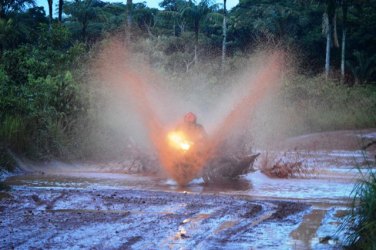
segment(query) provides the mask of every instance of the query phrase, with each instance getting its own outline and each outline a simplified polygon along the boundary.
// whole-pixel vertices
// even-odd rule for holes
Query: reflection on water
[[[7,184],[17,187],[26,186],[40,188],[81,188],[104,189],[140,189],[170,191],[174,192],[213,193],[228,193],[268,199],[296,199],[321,201],[338,203],[340,201],[346,202],[351,192],[359,172],[355,169],[364,159],[364,154],[360,151],[340,151],[299,151],[279,153],[287,160],[298,160],[315,169],[315,174],[304,178],[278,179],[270,178],[264,175],[259,171],[247,175],[237,180],[215,184],[205,184],[201,178],[193,180],[185,187],[180,187],[174,180],[155,175],[139,175],[125,174],[124,166],[119,168],[119,164],[76,164],[72,165],[55,163],[49,167],[45,165],[39,169],[39,173],[43,171],[49,174],[32,174],[20,176],[14,176],[7,179]],[[256,161],[255,166],[259,167],[260,161]]]
[[[211,193],[215,192],[248,191],[252,190],[252,185],[250,181],[244,178],[241,178],[231,181],[212,184],[205,184],[201,178],[193,181],[188,185],[184,187],[179,186],[175,181],[155,176],[130,175],[126,174],[110,173],[77,172],[73,172],[71,173],[47,174],[39,175],[35,174],[23,175],[9,177],[6,181],[7,184],[16,187],[21,187],[23,186],[39,188],[71,188],[106,189],[128,189],[137,188],[141,189],[184,192],[192,192],[197,193],[206,192]]]
[[[237,179],[225,182],[217,183],[205,184],[204,187],[203,191],[206,192],[224,192],[229,191],[227,192],[234,191],[251,191],[253,187],[252,182],[244,178],[241,178]]]
[[[314,239],[316,235],[317,230],[320,226],[323,219],[326,213],[326,211],[325,210],[317,209],[313,209],[310,213],[304,216],[303,221],[299,226],[299,227],[290,233],[290,237],[294,240],[294,246],[296,249],[300,249],[309,247],[311,244],[312,239]]]
[[[81,188],[104,189],[136,189],[159,190],[172,192],[215,193],[226,193],[249,196],[261,199],[297,199],[311,201],[338,203],[345,203],[350,195],[354,184],[359,174],[354,166],[364,160],[363,153],[356,151],[313,151],[309,152],[294,152],[284,153],[283,157],[290,159],[300,160],[316,169],[317,174],[308,178],[275,179],[267,177],[259,171],[244,176],[240,179],[218,184],[205,184],[202,179],[195,179],[185,187],[180,187],[174,180],[152,175],[147,176],[126,174],[117,165],[113,166],[109,164],[105,166],[87,165],[80,166],[76,164],[74,168],[64,165],[58,166],[54,165],[49,169],[44,166],[42,170],[50,174],[37,174],[11,177],[7,179],[7,184],[17,187],[26,186],[40,188]],[[256,162],[256,167],[260,162]]]
[[[177,183],[172,180],[156,176],[148,176],[113,173],[75,172],[69,173],[49,174],[39,175],[35,174],[19,176],[14,176],[7,179],[6,184],[16,187],[25,186],[39,188],[69,188],[110,189],[139,189],[201,193],[232,193],[240,195],[248,195],[253,197],[266,198],[317,200],[336,200],[347,199],[351,192],[354,180],[352,174],[345,178],[342,175],[341,178],[329,178],[297,179],[274,179],[266,176],[259,172],[249,174],[242,178],[227,182],[212,184],[205,184],[202,179],[197,179],[192,182],[186,187],[180,187]]]
[[[319,168],[319,174],[310,178],[278,179],[270,178],[258,171],[247,175],[239,179],[227,182],[214,184],[205,184],[201,178],[193,180],[187,187],[181,187],[173,180],[154,175],[134,175],[117,172],[108,173],[98,172],[94,169],[77,171],[58,172],[45,174],[31,174],[14,176],[7,179],[6,183],[16,189],[34,188],[63,189],[84,189],[101,190],[108,189],[127,190],[131,189],[154,190],[173,192],[202,193],[216,193],[247,196],[250,198],[267,200],[272,199],[302,200],[312,204],[313,208],[306,214],[299,223],[290,225],[290,240],[286,239],[287,244],[294,249],[327,249],[329,243],[321,243],[319,239],[337,231],[338,218],[334,216],[328,217],[329,209],[334,212],[340,209],[345,209],[356,178],[357,172],[348,168],[344,168],[342,164],[334,166],[327,163],[328,168]],[[240,222],[226,219],[218,229],[218,234]],[[284,225],[279,229],[274,226],[266,227],[270,224],[265,224],[265,230],[270,230],[270,234],[282,233],[286,233],[286,225]],[[189,230],[188,225],[182,224],[178,233],[179,237],[185,236],[184,230]],[[264,244],[269,239],[255,239],[255,244],[262,242]],[[194,223],[189,225],[196,226]]]

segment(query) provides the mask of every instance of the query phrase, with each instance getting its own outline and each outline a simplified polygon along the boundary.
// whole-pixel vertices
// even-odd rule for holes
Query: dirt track
[[[82,248],[110,249],[115,248],[153,249],[182,247],[186,249],[198,248],[202,249],[213,248],[235,248],[245,249],[253,247],[279,246],[281,240],[288,238],[289,231],[276,233],[273,240],[265,242],[265,246],[255,244],[254,236],[267,237],[271,229],[284,222],[284,227],[296,227],[309,207],[304,203],[269,201],[251,201],[243,198],[218,195],[127,190],[118,191],[110,190],[91,191],[81,190],[36,190],[32,191],[19,190],[11,193],[12,197],[4,198],[0,200],[1,220],[0,229],[1,249],[9,248],[57,248],[61,249]]]
[[[293,147],[307,143],[309,151],[300,151],[296,157],[301,157],[309,166],[314,165],[318,174],[310,178],[280,179],[272,179],[258,172],[247,175],[243,179],[228,186],[212,187],[204,185],[198,181],[183,189],[179,188],[168,180],[139,175],[128,175],[121,173],[108,173],[107,170],[117,170],[119,166],[102,168],[71,166],[65,167],[66,172],[58,175],[41,174],[37,171],[30,175],[9,177],[5,182],[12,187],[12,191],[7,193],[0,192],[0,249],[176,249],[339,249],[341,236],[335,236],[341,216],[348,210],[348,197],[353,186],[354,166],[365,161],[362,152],[356,151],[357,147],[341,148],[337,149],[340,144],[332,141],[341,137],[339,132],[327,134],[334,148],[324,148],[315,141],[316,136],[312,135],[295,138],[289,141]],[[374,130],[368,132],[367,136],[373,139],[375,135]],[[369,151],[371,161],[374,151]],[[353,134],[353,141],[360,137]],[[310,142],[316,147],[313,151]]]

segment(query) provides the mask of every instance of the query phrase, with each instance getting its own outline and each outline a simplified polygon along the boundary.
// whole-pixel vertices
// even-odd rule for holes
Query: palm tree
[[[90,21],[94,19],[97,15],[96,14],[96,7],[95,9],[93,0],[75,0],[75,2],[67,2],[64,7],[64,12],[69,15],[71,15],[71,18],[81,24],[81,36],[83,41],[85,41],[87,37],[87,29]]]
[[[196,65],[197,65],[198,59],[197,53],[200,28],[203,21],[211,11],[210,4],[210,0],[201,0],[201,2],[196,5],[192,0],[189,0],[187,7],[185,7],[182,11],[182,16],[193,23],[193,28],[195,36],[194,55],[194,60]]]
[[[161,16],[165,17],[168,20],[172,20],[173,24],[172,28],[172,32],[174,36],[178,36],[179,34],[184,32],[186,22],[183,18],[182,13],[187,6],[187,2],[183,0],[163,0],[159,5],[160,7],[164,8],[164,10],[160,12],[159,12]],[[179,32],[176,31],[179,30]]]

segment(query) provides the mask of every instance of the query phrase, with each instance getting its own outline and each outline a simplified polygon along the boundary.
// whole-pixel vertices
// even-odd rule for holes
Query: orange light
[[[180,149],[184,151],[188,151],[191,147],[193,144],[193,142],[189,141],[186,137],[183,132],[179,131],[173,131],[168,133],[167,137],[170,143],[170,145],[178,149]]]

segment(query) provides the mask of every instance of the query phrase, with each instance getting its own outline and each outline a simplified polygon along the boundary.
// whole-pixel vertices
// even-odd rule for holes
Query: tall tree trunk
[[[333,43],[336,48],[339,48],[339,44],[337,30],[337,21],[336,23],[337,16],[335,12],[332,20],[333,32]]]
[[[198,63],[198,46],[199,30],[199,21],[196,21],[195,26],[195,38],[194,55],[194,60],[196,66]]]
[[[330,71],[330,56],[331,38],[331,27],[329,24],[328,29],[326,36],[326,51],[325,68],[325,75],[326,79],[328,79]]]
[[[53,5],[53,0],[47,0],[48,2],[49,18],[49,27],[51,30],[53,15],[52,17],[53,13],[52,11]]]
[[[198,62],[197,49],[198,49],[196,44],[195,43],[194,50],[194,62],[196,66]]]
[[[328,25],[326,32],[326,52],[325,69],[325,73],[326,79],[328,79],[330,71],[330,59],[331,53],[330,49],[331,49],[333,26],[333,22],[335,15],[336,4],[336,0],[327,0],[327,7],[326,11],[327,15],[327,27]]]
[[[62,22],[62,18],[63,4],[63,0],[59,0],[59,4],[58,15],[58,22],[60,23]]]
[[[344,83],[345,79],[345,54],[346,38],[346,28],[344,27],[342,31],[342,37],[341,54],[341,83]]]
[[[346,39],[347,23],[347,4],[346,0],[343,0],[342,3],[343,22],[342,33],[342,37],[341,56],[341,83],[344,83],[345,79],[345,51]]]
[[[126,34],[126,39],[128,43],[129,43],[131,39],[132,23],[132,10],[133,6],[132,0],[127,0],[127,7],[126,11],[127,13],[127,17]]]
[[[224,74],[225,66],[226,49],[227,31],[226,22],[227,22],[226,18],[227,20],[226,0],[224,0],[224,8],[223,25],[223,33],[222,50],[222,56],[221,67],[221,71],[222,75]]]
[[[87,36],[86,32],[87,34],[87,29],[88,23],[89,22],[85,21],[82,23],[82,28],[81,33],[83,41],[84,42],[86,43],[87,41]]]
[[[174,19],[173,24],[173,36],[177,36],[176,31],[176,23]]]

